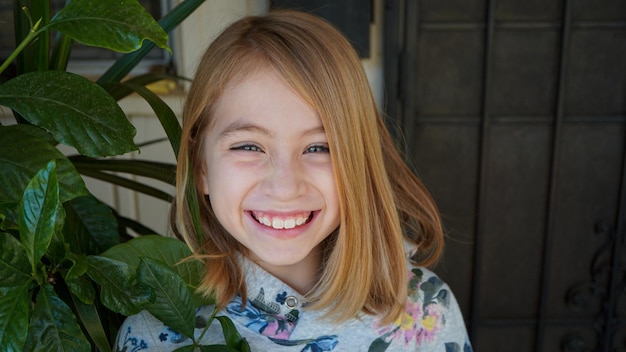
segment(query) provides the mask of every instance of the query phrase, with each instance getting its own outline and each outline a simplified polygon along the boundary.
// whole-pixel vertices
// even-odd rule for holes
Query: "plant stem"
[[[29,33],[20,44],[12,53],[3,63],[0,67],[0,74],[2,74],[10,64],[22,51],[33,39],[41,33],[41,31],[37,29],[41,22],[41,18],[33,27],[29,32]]]
[[[212,323],[215,318],[217,313],[218,313],[217,305],[216,305],[213,310],[213,311],[206,324],[201,334],[199,335],[198,339],[194,341],[194,347],[198,347],[201,341],[208,330],[208,329]]]

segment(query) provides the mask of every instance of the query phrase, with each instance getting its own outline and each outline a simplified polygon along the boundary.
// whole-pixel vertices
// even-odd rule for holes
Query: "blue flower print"
[[[473,350],[468,338],[466,338],[466,340],[462,350],[460,346],[456,343],[447,343],[445,344],[446,352],[473,352]]]
[[[146,341],[142,339],[140,341],[138,338],[130,336],[132,332],[132,328],[129,326],[127,330],[123,341],[122,342],[122,347],[116,345],[116,351],[125,352],[135,352],[149,349]]]
[[[285,303],[287,296],[287,292],[283,291],[283,292],[276,295],[276,299],[275,300],[276,302],[281,304],[281,305],[285,304]]]
[[[243,308],[241,297],[237,296],[226,306],[226,310],[231,314],[240,322],[245,326],[254,331],[260,333],[264,331],[268,324],[268,321],[264,318],[264,314],[249,303]]]
[[[189,338],[182,334],[176,331],[171,329],[172,328],[167,327],[167,330],[170,336],[170,342],[176,344],[182,343],[183,342],[189,339]]]
[[[317,338],[313,341],[308,343],[302,350],[302,352],[320,352],[331,351],[335,348],[338,343],[337,335],[332,335],[330,336],[326,335]]]
[[[286,292],[277,294],[275,302],[267,302],[264,298],[264,290],[261,288],[259,295],[253,300],[248,300],[244,307],[241,297],[235,296],[225,308],[231,318],[251,330],[265,336],[271,341],[276,344],[284,346],[304,346],[301,352],[323,352],[332,351],[338,343],[337,335],[326,335],[315,338],[291,340],[289,338],[298,321],[299,314],[297,310],[292,310],[285,314],[280,314],[278,303],[287,296]]]

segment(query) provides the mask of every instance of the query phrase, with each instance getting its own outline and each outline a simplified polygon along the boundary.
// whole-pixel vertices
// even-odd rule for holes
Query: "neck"
[[[258,258],[251,258],[256,264],[288,285],[293,288],[302,295],[304,295],[311,291],[317,282],[318,281],[321,269],[321,254],[319,248],[315,248],[305,259],[297,263],[289,265],[272,265],[262,261],[258,260]]]

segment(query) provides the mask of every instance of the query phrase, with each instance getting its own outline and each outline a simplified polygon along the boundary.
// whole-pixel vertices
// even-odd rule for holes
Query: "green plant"
[[[138,149],[133,140],[135,131],[116,101],[136,91],[150,104],[163,126],[173,149],[177,151],[180,138],[180,127],[171,109],[155,94],[146,88],[147,84],[163,79],[163,75],[151,74],[122,80],[155,44],[167,49],[167,34],[200,5],[204,0],[185,0],[157,23],[136,0],[73,0],[51,17],[48,0],[15,0],[16,48],[12,55],[0,65],[0,104],[12,110],[17,123],[0,128],[0,233],[0,347],[10,351],[87,351],[91,350],[110,351],[123,317],[145,309],[182,334],[193,338],[195,306],[211,303],[194,293],[203,267],[196,261],[180,261],[191,254],[183,243],[175,239],[154,235],[143,225],[124,218],[92,195],[86,188],[81,174],[102,179],[169,201],[171,196],[158,189],[109,173],[113,171],[144,176],[173,184],[174,165],[153,162],[120,160],[108,158]],[[73,41],[127,53],[96,81],[65,71]],[[202,350],[247,350],[247,345],[231,324],[220,319],[228,343],[224,346],[198,346]],[[76,148],[78,155],[67,157],[57,149],[59,143]],[[129,241],[129,227],[144,235]],[[14,63],[14,74],[8,74],[7,68]],[[192,351],[195,345],[183,349]]]

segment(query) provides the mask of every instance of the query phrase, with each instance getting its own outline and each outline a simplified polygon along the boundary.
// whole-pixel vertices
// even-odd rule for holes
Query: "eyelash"
[[[262,152],[262,150],[259,146],[252,144],[242,144],[244,145],[240,145],[232,147],[231,150],[236,151],[245,151]]]
[[[330,151],[331,150],[327,147],[329,146],[321,145],[310,145],[305,151],[305,153],[320,153],[318,152],[325,153],[329,153]]]
[[[259,146],[252,144],[244,144],[232,147],[231,150],[236,151],[243,151],[260,152],[264,152]],[[329,153],[330,149],[324,145],[312,145],[307,147],[304,152],[305,154],[310,153]]]

